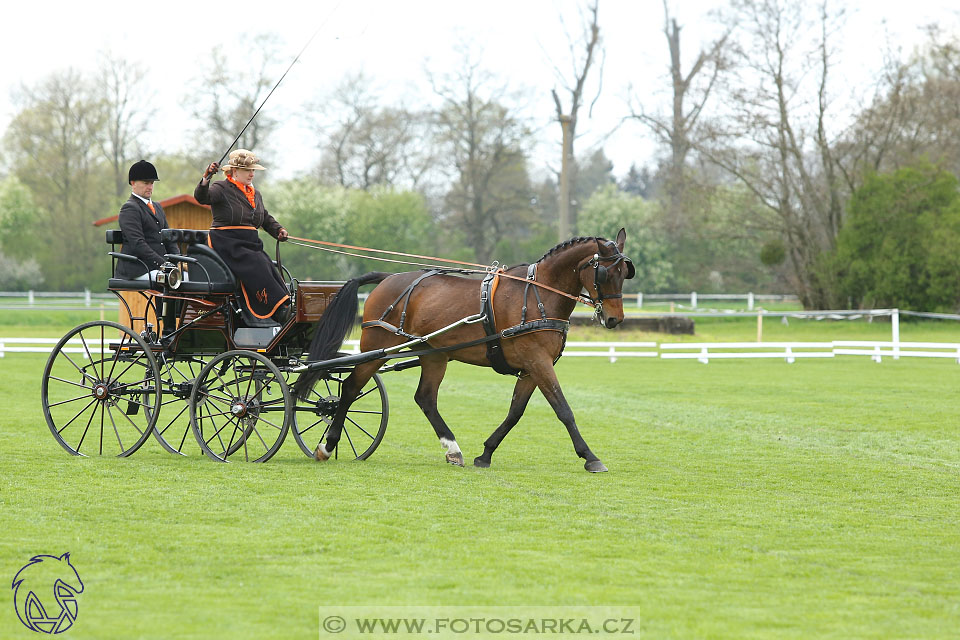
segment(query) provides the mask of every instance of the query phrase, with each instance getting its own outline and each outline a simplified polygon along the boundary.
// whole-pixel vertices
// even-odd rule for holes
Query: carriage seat
[[[243,323],[248,327],[261,328],[272,328],[280,325],[271,319],[261,319],[252,315],[243,302],[239,285],[233,273],[219,255],[207,243],[208,232],[200,230],[176,229],[163,229],[160,236],[165,242],[172,241],[188,244],[187,256],[197,260],[198,264],[188,264],[190,279],[181,283],[177,289],[177,293],[231,293],[235,294]]]
[[[111,277],[108,281],[108,289],[135,290],[146,290],[151,288],[151,282],[148,280],[130,280],[121,278]],[[115,251],[118,245],[122,245],[123,240],[122,235],[122,231],[118,229],[106,230],[106,242],[111,245]],[[122,259],[114,256],[114,267],[117,260]]]
[[[237,283],[231,271],[217,254],[206,245],[207,231],[184,229],[163,229],[160,236],[164,242],[175,242],[187,245],[186,256],[198,260],[199,264],[189,266],[190,280],[181,283],[177,291],[183,293],[234,293],[237,288]],[[146,290],[151,288],[151,282],[147,280],[131,280],[113,277],[108,280],[108,289]],[[106,241],[115,247],[123,242],[122,231],[118,229],[106,230]]]
[[[180,229],[163,229],[161,233],[161,239],[165,242],[174,242],[187,245],[186,256],[197,260],[199,264],[190,264],[186,265],[189,272],[189,281],[183,281],[177,289],[177,293],[234,293],[237,288],[237,282],[232,272],[217,253],[207,245],[207,232],[202,230]]]

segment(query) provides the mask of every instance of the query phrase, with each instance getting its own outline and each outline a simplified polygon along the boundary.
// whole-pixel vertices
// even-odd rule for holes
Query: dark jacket
[[[166,245],[161,241],[160,230],[168,227],[163,208],[154,201],[155,216],[144,202],[132,194],[130,199],[121,206],[118,221],[123,237],[121,252],[139,257],[150,270],[159,268],[163,262],[163,253],[179,253],[176,242],[171,242]],[[125,279],[133,279],[147,272],[143,265],[137,262],[117,260],[115,277]]]
[[[276,219],[268,213],[264,207],[260,190],[256,188],[254,200],[256,206],[252,207],[243,192],[235,185],[227,180],[222,180],[205,184],[201,181],[195,189],[194,196],[199,203],[211,205],[213,218],[211,228],[238,226],[247,226],[264,229],[272,237],[277,238],[279,231],[282,227]]]

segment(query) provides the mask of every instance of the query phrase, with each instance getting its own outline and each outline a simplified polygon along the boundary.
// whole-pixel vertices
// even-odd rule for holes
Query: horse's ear
[[[621,228],[617,235],[616,240],[616,245],[619,251],[622,252],[624,248],[626,233],[625,228]]]

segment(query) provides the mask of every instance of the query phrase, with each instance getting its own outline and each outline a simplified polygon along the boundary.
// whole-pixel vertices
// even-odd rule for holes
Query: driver
[[[197,201],[211,206],[213,219],[207,243],[218,253],[240,282],[246,306],[254,316],[262,319],[271,318],[283,324],[290,316],[290,297],[286,285],[265,252],[257,230],[262,227],[267,233],[282,242],[288,238],[287,230],[265,209],[260,191],[254,188],[252,183],[256,171],[265,169],[251,150],[237,149],[229,154],[228,163],[222,167],[227,179],[210,183],[210,178],[222,168],[215,161],[208,166],[194,192]]]

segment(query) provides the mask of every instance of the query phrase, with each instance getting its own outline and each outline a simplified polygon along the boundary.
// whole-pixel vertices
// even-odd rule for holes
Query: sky
[[[191,124],[185,115],[190,83],[209,71],[209,52],[217,47],[232,56],[240,73],[248,35],[263,32],[279,34],[285,44],[281,58],[291,61],[315,32],[316,36],[263,110],[284,120],[272,143],[274,157],[263,159],[277,177],[298,174],[317,161],[317,137],[297,115],[305,101],[319,99],[347,74],[363,70],[388,102],[424,103],[432,98],[424,67],[439,73],[454,70],[457,43],[469,42],[481,51],[482,66],[522,93],[539,138],[538,156],[546,162],[557,154],[560,130],[553,118],[552,88],[565,95],[557,67],[571,77],[570,38],[580,36],[582,0],[310,0],[238,1],[203,3],[174,0],[140,3],[114,1],[78,2],[12,0],[5,8],[0,33],[0,131],[5,130],[16,109],[11,99],[17,88],[68,67],[91,72],[96,66],[99,52],[108,51],[144,63],[158,98],[155,132],[146,139],[148,148],[173,152],[183,148]],[[590,117],[582,110],[578,127],[577,154],[601,144],[619,176],[633,163],[653,165],[657,148],[647,132],[636,122],[624,122],[630,96],[652,109],[666,100],[668,54],[664,36],[662,0],[600,0],[599,19],[605,50],[602,91]],[[849,0],[835,3],[847,9],[840,74],[843,88],[856,92],[880,65],[881,43],[888,39],[908,52],[923,40],[921,26],[935,22],[955,31],[960,18],[956,0]],[[671,11],[683,27],[684,63],[688,66],[702,43],[714,33],[708,13],[722,4],[714,0],[671,0]]]

